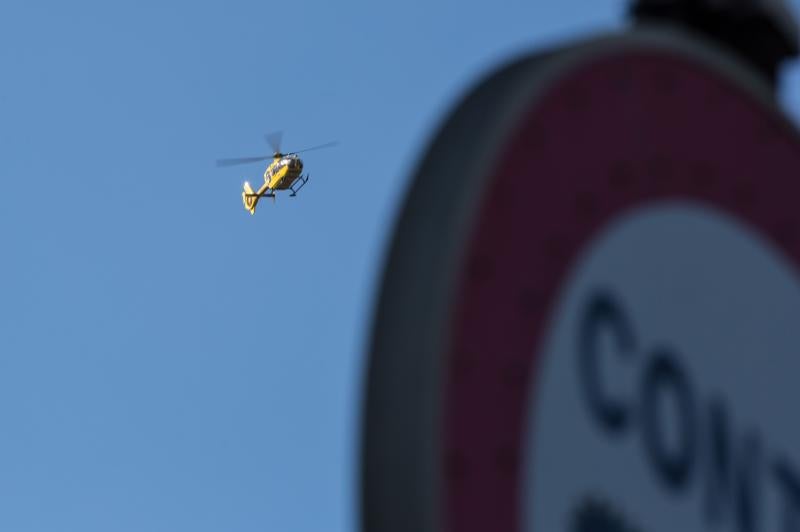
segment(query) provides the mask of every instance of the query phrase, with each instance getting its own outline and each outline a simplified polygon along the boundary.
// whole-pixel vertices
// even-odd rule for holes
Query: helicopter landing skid
[[[297,193],[308,181],[310,175],[300,175],[292,184],[289,188],[292,192],[291,191],[290,197],[294,197]],[[295,185],[300,181],[300,185],[295,188]]]

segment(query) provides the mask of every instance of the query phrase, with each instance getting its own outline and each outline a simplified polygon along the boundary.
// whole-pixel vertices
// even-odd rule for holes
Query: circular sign
[[[638,30],[517,61],[480,84],[452,113],[421,164],[395,231],[377,307],[369,362],[362,453],[363,528],[368,531],[478,531],[703,530],[721,525],[727,530],[780,530],[800,517],[800,436],[790,405],[798,401],[800,288],[797,266],[800,256],[800,136],[749,71],[709,45],[668,30]]]

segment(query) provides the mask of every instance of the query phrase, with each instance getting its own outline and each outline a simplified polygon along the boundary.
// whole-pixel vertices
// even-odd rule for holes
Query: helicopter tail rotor
[[[245,182],[243,186],[242,198],[245,209],[249,211],[252,216],[255,212],[257,203],[259,199],[259,195],[255,193],[251,186],[250,186],[249,182]]]

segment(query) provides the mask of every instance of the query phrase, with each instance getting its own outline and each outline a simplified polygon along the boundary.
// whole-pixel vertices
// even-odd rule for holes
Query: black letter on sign
[[[797,474],[791,468],[790,464],[784,461],[778,461],[774,467],[774,472],[778,481],[778,485],[781,487],[785,502],[784,507],[783,532],[796,532],[800,531],[800,479]]]
[[[635,347],[635,340],[630,326],[624,314],[612,297],[604,293],[600,293],[591,298],[580,325],[579,350],[579,371],[585,398],[589,410],[604,428],[612,432],[618,432],[625,428],[630,415],[622,400],[615,400],[604,393],[599,379],[598,362],[600,332],[606,328],[616,339],[617,355],[621,357],[630,357]]]
[[[708,520],[713,523],[718,523],[730,505],[732,492],[732,478],[733,474],[731,465],[730,436],[727,413],[722,402],[712,401],[710,406],[708,424],[709,431],[708,438],[710,445],[710,450],[708,462],[710,469],[708,477],[706,507]]]
[[[694,404],[687,376],[667,350],[655,350],[651,363],[647,366],[642,382],[642,425],[645,448],[654,467],[669,488],[680,489],[684,487],[692,470],[696,452],[695,422],[694,417]],[[680,442],[676,449],[668,449],[664,427],[666,420],[660,417],[659,400],[667,394],[671,394],[677,406]]]
[[[731,433],[726,409],[721,401],[712,401],[709,411],[709,441],[710,445],[706,508],[708,521],[717,525],[735,500],[735,514],[738,532],[752,532],[756,530],[756,523],[759,515],[760,497],[760,484],[757,477],[760,444],[754,434],[742,439],[741,449],[735,455],[731,449]]]
[[[737,478],[736,499],[737,519],[739,530],[743,532],[751,532],[757,529],[756,525],[760,516],[760,504],[761,483],[758,477],[760,466],[761,445],[756,435],[752,434],[742,439],[742,449],[736,463]]]

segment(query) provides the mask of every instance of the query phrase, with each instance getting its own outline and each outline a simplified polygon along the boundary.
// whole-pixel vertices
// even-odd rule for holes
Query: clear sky
[[[547,44],[620,26],[625,2],[608,0],[470,2],[435,0],[348,3],[324,1],[262,2],[38,2],[4,0],[0,25],[0,252],[0,530],[69,532],[148,531],[352,531],[356,524],[356,447],[366,326],[389,226],[420,149],[455,98],[500,61]],[[338,139],[339,147],[309,153],[304,159],[312,180],[297,198],[262,203],[253,218],[242,209],[241,181],[259,182],[262,165],[216,169],[215,158],[268,154],[262,134],[282,128],[287,151]],[[782,98],[800,118],[800,69],[793,67]]]

